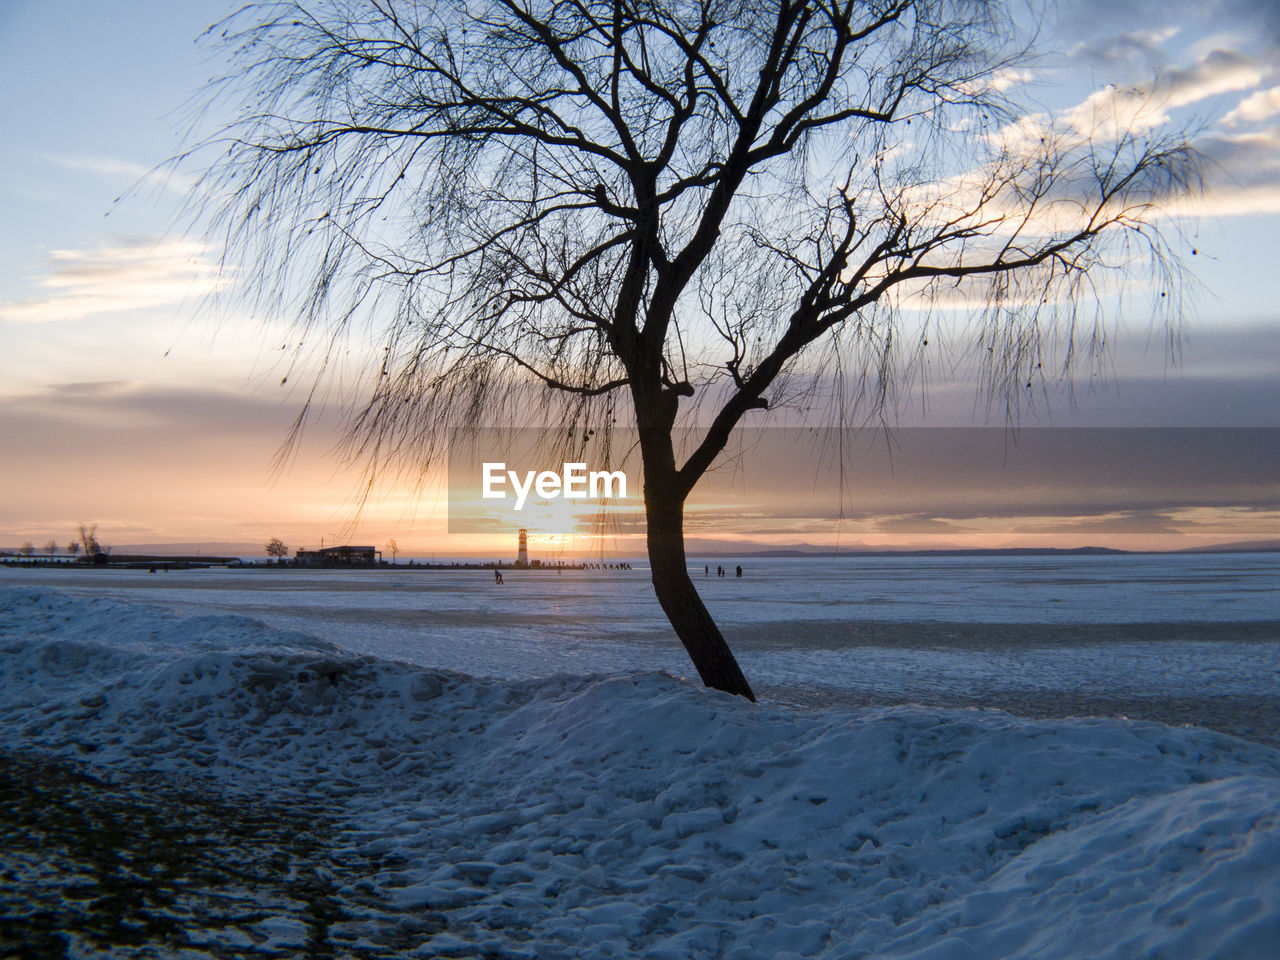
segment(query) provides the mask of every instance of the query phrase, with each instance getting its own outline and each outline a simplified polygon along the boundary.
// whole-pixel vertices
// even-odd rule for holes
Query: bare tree
[[[20,547],[18,551],[19,555],[23,557],[31,557],[35,551],[34,545],[29,541],[25,541]]]
[[[821,393],[838,407],[864,401],[872,411],[887,405],[927,351],[937,303],[967,296],[974,343],[990,390],[1013,408],[1024,385],[1070,363],[1079,343],[1098,343],[1098,284],[1142,255],[1160,273],[1177,267],[1154,222],[1160,201],[1196,186],[1197,161],[1182,137],[1143,137],[1141,124],[1099,123],[1097,131],[1020,110],[1007,80],[1031,49],[1005,4],[973,0],[479,0],[469,3],[295,2],[252,4],[214,30],[233,53],[234,71],[210,89],[213,103],[238,106],[238,119],[204,146],[217,153],[204,174],[196,210],[256,309],[293,314],[301,332],[281,349],[298,361],[314,353],[351,388],[348,453],[372,468],[426,470],[452,436],[474,427],[515,422],[605,429],[616,423],[637,429],[653,589],[706,684],[751,698],[753,692],[689,578],[684,548],[684,503],[739,424]],[[381,347],[353,380],[343,368],[352,338],[370,331]]]
[[[96,537],[97,525],[87,526],[82,523],[79,527],[79,538],[81,547],[87,558],[92,558],[105,552]]]
[[[269,557],[275,558],[277,562],[281,562],[281,559],[287,555],[288,551],[287,547],[280,538],[271,538],[265,547],[265,551]]]
[[[385,549],[392,554],[392,564],[395,564],[398,551],[398,542],[393,538],[389,538],[385,545]]]
[[[58,544],[52,539],[43,544],[43,549],[46,554],[51,557],[57,556],[58,548]]]
[[[66,547],[67,553],[70,554],[73,559],[77,556],[81,549],[81,543],[77,540],[71,540]]]

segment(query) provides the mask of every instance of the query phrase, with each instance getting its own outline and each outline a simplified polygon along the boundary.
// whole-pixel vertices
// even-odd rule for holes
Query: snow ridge
[[[323,800],[348,826],[332,843],[365,856],[394,853],[401,864],[367,879],[406,914],[447,918],[419,948],[421,955],[567,957],[1075,958],[1080,957],[1271,958],[1280,927],[1280,752],[1203,730],[1109,720],[1029,721],[993,711],[905,708],[809,711],[745,703],[660,674],[634,673],[499,682],[352,654],[322,640],[233,616],[179,618],[159,607],[38,590],[0,590],[0,734],[7,745],[82,761],[108,779],[155,772],[247,800],[257,795]]]

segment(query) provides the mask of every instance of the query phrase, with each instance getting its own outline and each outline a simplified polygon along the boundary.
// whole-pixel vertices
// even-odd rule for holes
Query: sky
[[[362,498],[362,469],[336,456],[336,410],[323,413],[283,467],[274,460],[303,399],[296,378],[285,385],[271,348],[284,326],[207,308],[208,298],[234,283],[216,271],[217,251],[185,229],[178,211],[192,184],[192,171],[141,179],[180,149],[194,119],[189,101],[222,65],[196,38],[238,4],[209,0],[0,0],[0,192],[0,548],[70,542],[79,523],[96,523],[103,543],[257,553],[271,536],[294,548],[396,540],[403,555],[509,553],[513,536],[450,534],[443,482],[383,484]],[[1076,377],[1026,413],[1012,444],[965,377],[936,372],[927,394],[901,411],[902,426],[951,429],[952,444],[926,432],[909,434],[891,468],[877,460],[875,431],[863,440],[864,480],[830,479],[817,448],[771,459],[729,461],[690,505],[692,548],[766,546],[1110,546],[1160,549],[1280,536],[1280,491],[1264,428],[1280,429],[1280,285],[1274,265],[1280,225],[1280,10],[1273,1],[1059,0],[1041,32],[1052,54],[1016,82],[1030,84],[1047,111],[1063,117],[1129,103],[1131,90],[1154,92],[1161,107],[1138,119],[1153,130],[1198,117],[1210,191],[1191,217],[1180,217],[1197,279],[1179,356],[1170,358],[1141,298],[1116,310],[1117,333],[1103,378]],[[607,543],[586,541],[589,517],[536,532],[530,544],[549,555],[573,549],[638,552],[634,494],[610,522]],[[1098,466],[1077,476],[1047,454],[1035,431],[1078,427],[1147,430],[1074,439],[1078,460]],[[925,438],[938,443],[918,460],[901,453]],[[994,426],[1001,454],[992,454],[990,431],[968,435],[957,428]]]

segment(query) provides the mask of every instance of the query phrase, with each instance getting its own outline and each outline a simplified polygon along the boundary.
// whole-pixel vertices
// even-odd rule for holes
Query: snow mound
[[[361,853],[396,853],[402,865],[368,880],[407,914],[448,918],[422,955],[565,957],[1073,958],[1077,957],[1272,958],[1280,926],[1280,752],[1206,731],[1118,721],[1028,721],[997,712],[913,708],[807,711],[745,703],[660,674],[640,673],[497,682],[351,654],[318,639],[234,617],[181,619],[157,607],[39,591],[0,591],[0,733],[7,744],[88,761],[109,777],[149,770],[208,783],[228,795],[324,797],[350,826],[333,844]]]

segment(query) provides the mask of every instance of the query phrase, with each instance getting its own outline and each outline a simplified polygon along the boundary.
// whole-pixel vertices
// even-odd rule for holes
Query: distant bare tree
[[[68,554],[75,558],[81,550],[81,542],[72,539],[67,545],[66,549]]]
[[[86,557],[90,558],[105,552],[96,537],[97,525],[88,526],[80,523],[79,530],[80,545]]]
[[[395,564],[396,558],[398,551],[398,542],[393,538],[389,538],[385,545],[385,549],[392,554],[392,563]]]
[[[282,540],[278,538],[273,538],[266,544],[265,551],[269,557],[276,558],[276,562],[280,562],[283,557],[287,556],[288,550],[286,546]]]
[[[23,557],[31,557],[35,551],[33,544],[28,540],[21,545],[18,551],[19,555]]]
[[[927,355],[934,305],[971,297],[967,318],[991,393],[1013,407],[1025,385],[1071,362],[1079,344],[1101,343],[1098,313],[1082,314],[1111,267],[1122,273],[1143,258],[1163,277],[1178,264],[1154,223],[1160,201],[1197,186],[1197,162],[1182,136],[1145,136],[1143,123],[1106,122],[1090,131],[1020,109],[1011,79],[1030,51],[1010,5],[982,0],[478,0],[466,3],[253,2],[217,29],[235,64],[210,98],[239,108],[239,119],[213,141],[198,211],[254,306],[295,315],[299,357],[316,342],[326,371],[346,370],[348,336],[372,327],[382,346],[350,393],[349,454],[371,465],[424,471],[458,431],[506,422],[606,429],[616,422],[638,429],[652,582],[660,603],[706,684],[753,698],[751,688],[689,578],[684,546],[684,502],[740,424],[827,390],[834,403],[888,404]],[[1056,365],[1049,352],[1057,339],[1068,344]],[[692,428],[692,442],[677,443],[677,426]],[[545,403],[529,405],[531,387],[545,391]]]
[[[44,544],[43,549],[45,553],[51,557],[56,556],[58,549],[58,545],[55,541],[51,539]]]

